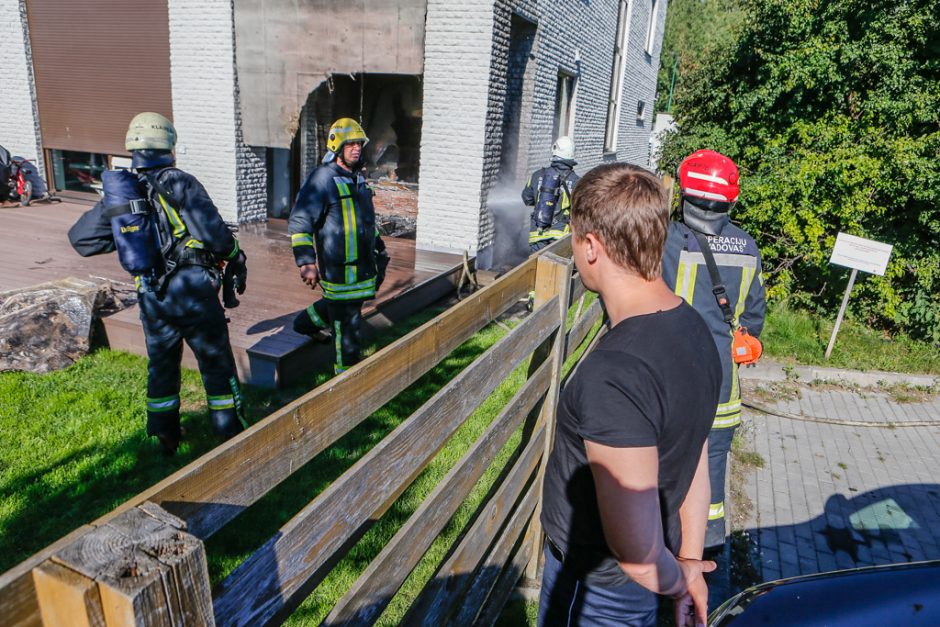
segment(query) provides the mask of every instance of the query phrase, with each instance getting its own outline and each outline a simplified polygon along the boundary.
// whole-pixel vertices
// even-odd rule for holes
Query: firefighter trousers
[[[729,427],[713,428],[710,432],[708,438],[709,473],[711,490],[711,498],[705,542],[705,549],[712,549],[724,546],[726,534],[725,515],[726,510],[725,499],[725,486],[728,457],[737,425]]]
[[[239,385],[224,311],[218,299],[220,281],[218,270],[191,264],[177,269],[166,281],[163,290],[159,292],[141,288],[138,292],[140,317],[144,330],[149,361],[147,391],[147,435],[164,435],[176,440],[180,439],[180,406],[181,362],[184,339],[195,355],[205,388],[213,429],[221,438],[229,438],[245,429]]]
[[[294,322],[294,331],[311,336],[321,330],[329,330],[333,343],[335,356],[334,361],[334,373],[339,374],[361,360],[361,332],[363,300],[332,300],[324,298],[317,301],[298,314]]]

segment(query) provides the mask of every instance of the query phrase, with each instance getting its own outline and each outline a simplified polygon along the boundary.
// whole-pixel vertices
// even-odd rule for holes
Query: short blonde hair
[[[604,244],[612,260],[618,265],[634,272],[649,281],[661,275],[661,263],[668,227],[668,198],[665,190],[657,177],[645,169],[629,164],[616,163],[597,166],[578,181],[573,194],[571,213],[571,224],[574,236],[583,238],[587,233],[592,233]]]

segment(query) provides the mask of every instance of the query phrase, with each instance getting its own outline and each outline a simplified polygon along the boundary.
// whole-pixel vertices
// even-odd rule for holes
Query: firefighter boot
[[[324,324],[317,323],[323,321],[322,317],[318,314],[313,304],[306,309],[298,314],[293,321],[293,329],[296,333],[308,336],[316,342],[323,343],[331,341],[331,335],[328,327]],[[314,319],[318,320],[315,323]]]
[[[180,420],[178,408],[174,408],[169,410],[156,412],[148,409],[147,424],[147,435],[156,437],[159,442],[161,455],[169,456],[174,455],[185,433],[180,425]]]
[[[210,410],[210,418],[214,432],[222,441],[227,440],[241,432],[245,429],[245,424],[240,418],[234,407],[220,410]]]

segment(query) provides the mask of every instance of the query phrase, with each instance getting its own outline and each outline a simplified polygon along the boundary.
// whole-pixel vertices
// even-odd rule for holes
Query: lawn
[[[766,355],[787,364],[819,365],[858,370],[876,370],[911,373],[940,374],[940,348],[924,342],[915,341],[904,335],[891,335],[871,329],[851,319],[844,320],[840,328],[830,360],[825,360],[825,353],[834,324],[835,312],[830,320],[800,311],[794,311],[780,304],[770,307],[761,339],[766,349]]]
[[[205,417],[203,392],[197,372],[185,371],[182,394],[184,423],[189,434],[177,457],[163,458],[143,432],[146,362],[143,358],[99,349],[64,371],[44,375],[0,373],[0,427],[6,435],[0,447],[0,572],[80,525],[97,517],[211,449],[216,444]],[[206,543],[212,584],[217,584],[285,522],[472,361],[508,332],[503,323],[485,327],[419,380],[246,511]],[[317,625],[376,554],[484,430],[525,379],[525,363],[514,371],[464,424],[417,479],[293,615],[288,624]],[[515,433],[385,611],[379,624],[396,624],[462,533],[516,452],[522,433]],[[246,386],[244,398],[251,423],[306,391],[303,387],[275,392]],[[370,352],[435,316],[440,310],[428,310],[373,341]],[[330,377],[321,373],[315,383],[321,383]],[[574,355],[568,364],[569,369],[580,355]],[[531,606],[522,613],[532,616]]]

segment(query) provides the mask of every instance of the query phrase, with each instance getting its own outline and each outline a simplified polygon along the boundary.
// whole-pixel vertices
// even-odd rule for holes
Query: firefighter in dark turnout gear
[[[736,331],[743,328],[754,338],[760,335],[764,322],[766,305],[760,253],[754,239],[741,229],[730,223],[729,214],[739,196],[738,171],[732,160],[714,151],[704,150],[693,153],[683,161],[679,169],[682,221],[670,223],[663,260],[663,276],[668,285],[698,311],[709,327],[717,346],[723,369],[722,390],[708,442],[711,499],[705,549],[717,549],[725,544],[725,509],[724,494],[727,459],[734,433],[741,420],[741,398],[738,369],[742,362],[734,357],[732,347]],[[720,283],[714,280],[702,246],[707,243]]]
[[[570,137],[562,136],[553,144],[551,164],[534,172],[522,192],[522,199],[526,205],[534,207],[530,225],[529,242],[531,253],[542,249],[569,232],[571,196],[579,177],[573,169],[577,163],[574,159],[574,144]]]
[[[118,250],[123,267],[137,273],[135,282],[148,355],[147,412],[147,434],[157,437],[165,454],[174,453],[182,437],[180,422],[180,399],[182,343],[184,339],[195,354],[204,385],[213,429],[224,440],[245,429],[238,381],[225,314],[218,297],[221,280],[221,262],[225,262],[240,294],[245,289],[247,259],[204,188],[194,176],[173,167],[176,133],[170,121],[156,113],[141,113],[132,120],[126,138],[126,148],[131,152],[133,173],[106,173],[105,198],[82,216],[69,232],[70,243],[83,257]],[[140,195],[122,215],[137,214],[153,220],[148,227],[156,230],[157,263],[152,269],[128,264],[127,260],[147,257],[145,239],[129,243],[128,236],[139,232],[137,225],[113,227],[127,196]],[[134,183],[139,184],[138,194],[133,194]]]
[[[324,296],[299,313],[292,326],[296,332],[316,337],[328,331],[335,346],[335,371],[338,375],[360,360],[362,307],[365,301],[374,297],[384,278],[389,258],[376,226],[372,192],[361,171],[362,148],[368,140],[363,129],[354,119],[343,118],[336,121],[329,130],[327,145],[329,152],[323,164],[311,172],[298,194],[289,221],[292,249],[302,280],[313,289],[319,284]]]

